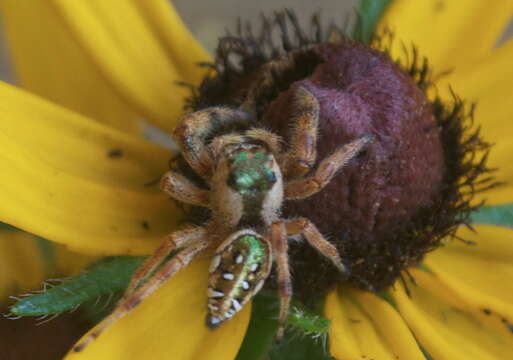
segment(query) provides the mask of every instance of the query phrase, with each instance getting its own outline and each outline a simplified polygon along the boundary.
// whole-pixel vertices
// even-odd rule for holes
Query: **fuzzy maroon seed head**
[[[314,37],[306,37],[291,14],[277,16],[274,21],[264,20],[263,34],[277,28],[282,41],[279,45],[272,44],[271,36],[254,36],[248,33],[221,39],[216,60],[217,73],[204,79],[198,93],[190,99],[190,109],[195,110],[208,106],[227,105],[239,106],[250,97],[254,104],[257,117],[262,125],[283,137],[286,145],[295,112],[292,87],[303,86],[316,97],[320,105],[317,164],[341,146],[366,134],[373,134],[376,138],[335,177],[321,192],[307,199],[285,202],[282,217],[304,216],[311,220],[337,248],[351,272],[348,281],[373,290],[380,290],[390,285],[410,266],[418,264],[426,253],[438,246],[442,238],[453,233],[458,225],[467,222],[470,211],[475,208],[470,203],[472,195],[478,189],[473,183],[479,174],[488,171],[483,161],[477,161],[469,154],[478,150],[487,150],[487,145],[479,140],[478,133],[464,134],[472,114],[457,97],[449,105],[437,98],[429,100],[424,93],[430,85],[428,65],[412,50],[412,63],[403,66],[392,61],[386,52],[349,40],[336,28],[324,37],[317,21],[312,22]],[[307,244],[291,242],[289,256],[293,271],[295,292],[305,299],[336,282],[346,280]],[[272,61],[274,70],[270,79],[262,69]],[[293,32],[295,41],[288,38]]]
[[[329,155],[342,145],[369,133],[375,134],[375,140],[366,147],[366,151],[347,166],[319,193],[305,200],[286,202],[285,216],[307,216],[327,234],[348,233],[352,242],[374,242],[385,232],[393,231],[410,219],[419,208],[431,205],[434,196],[439,190],[445,167],[439,129],[429,103],[423,93],[409,77],[390,61],[387,55],[361,45],[349,43],[341,45],[321,45],[316,50],[324,60],[309,77],[295,82],[292,86],[303,85],[316,97],[320,104],[318,162]],[[287,139],[291,120],[294,116],[291,90],[287,90],[271,103],[265,113],[264,124]]]

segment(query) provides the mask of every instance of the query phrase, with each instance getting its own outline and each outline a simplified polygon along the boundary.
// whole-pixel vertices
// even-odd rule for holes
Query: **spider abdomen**
[[[208,308],[207,325],[211,328],[216,328],[224,321],[230,318],[243,307],[245,303],[255,295],[261,288],[271,269],[272,259],[271,249],[268,241],[253,230],[245,229],[233,234],[226,239],[213,257],[211,262],[208,295]]]

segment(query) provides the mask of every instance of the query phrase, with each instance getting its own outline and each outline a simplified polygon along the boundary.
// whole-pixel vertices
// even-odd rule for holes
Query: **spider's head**
[[[212,181],[214,201],[217,205],[214,212],[222,215],[234,225],[243,226],[249,225],[254,226],[269,224],[279,211],[283,197],[283,188],[282,175],[274,154],[278,150],[277,139],[271,135],[271,140],[262,137],[268,133],[262,130],[251,130],[241,135],[224,135],[214,140],[211,148],[216,160],[216,165]],[[259,136],[253,136],[256,132]]]
[[[274,168],[275,161],[273,155],[264,148],[259,146],[251,146],[247,147],[241,147],[232,152],[229,157],[227,163],[229,170],[229,175],[227,179],[227,185],[237,192],[243,195],[254,193],[258,193],[265,192],[271,189],[277,180],[276,171]]]

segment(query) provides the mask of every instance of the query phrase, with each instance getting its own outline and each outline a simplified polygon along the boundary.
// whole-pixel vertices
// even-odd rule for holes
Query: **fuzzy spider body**
[[[280,137],[263,129],[251,127],[252,113],[242,108],[236,109],[221,107],[208,108],[185,116],[175,130],[174,135],[189,166],[204,179],[209,189],[200,188],[179,173],[171,170],[162,177],[161,188],[176,200],[211,209],[212,217],[208,224],[178,230],[169,235],[158,249],[137,269],[123,297],[114,311],[91,331],[73,350],[80,351],[112,324],[136,306],[177,272],[189,264],[199,253],[213,253],[209,281],[207,326],[214,328],[235,315],[261,288],[270,273],[272,264],[276,264],[280,307],[278,337],[282,336],[292,294],[292,286],[288,257],[288,235],[300,235],[323,256],[327,257],[345,277],[349,274],[337,250],[307,218],[287,219],[279,218],[283,201],[306,198],[320,191],[347,162],[357,155],[373,137],[369,134],[341,147],[320,162],[316,170],[311,171],[315,163],[319,105],[313,94],[301,87],[296,87],[295,94],[296,117],[292,119],[291,137],[286,151],[282,151]],[[238,129],[219,136],[220,128]],[[170,252],[179,250],[178,254],[169,258]]]
[[[231,229],[251,228],[260,230],[269,225],[278,218],[283,198],[283,183],[280,169],[273,155],[265,146],[253,142],[251,136],[223,136],[218,141],[242,141],[236,144],[225,145],[218,160],[215,172],[210,183],[211,190],[210,206],[213,216],[213,221],[228,224]]]
[[[243,307],[246,302],[260,290],[270,272],[272,263],[272,250],[268,239],[257,232],[265,234],[270,225],[279,218],[279,212],[283,199],[283,184],[281,171],[273,155],[266,146],[249,134],[240,137],[231,135],[220,138],[216,141],[222,143],[224,147],[220,151],[215,173],[212,178],[211,206],[214,216],[213,222],[226,225],[238,231],[228,237],[216,251],[211,263],[208,293],[209,300],[208,307],[207,325],[212,328],[216,328],[224,321],[230,318]]]

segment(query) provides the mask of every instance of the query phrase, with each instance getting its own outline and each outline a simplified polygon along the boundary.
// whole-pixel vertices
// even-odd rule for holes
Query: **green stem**
[[[376,29],[377,25],[383,14],[392,0],[361,0],[357,12],[358,18],[353,33],[353,38],[367,44],[371,42]]]

